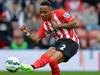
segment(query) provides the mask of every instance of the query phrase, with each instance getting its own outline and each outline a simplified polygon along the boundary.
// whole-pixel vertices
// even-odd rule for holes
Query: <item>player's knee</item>
[[[50,47],[46,53],[47,55],[52,56],[56,51],[54,47]]]
[[[56,49],[55,51],[55,47],[51,47],[47,50],[53,53],[55,53]]]
[[[58,61],[65,56],[61,53],[63,52],[57,51],[51,56],[52,59],[56,59]]]

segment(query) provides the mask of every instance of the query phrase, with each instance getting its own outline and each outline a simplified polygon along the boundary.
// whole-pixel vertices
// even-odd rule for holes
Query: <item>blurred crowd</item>
[[[32,40],[27,37],[23,35],[23,33],[19,30],[22,25],[26,24],[28,28],[31,33],[36,33],[38,30],[42,22],[42,20],[39,14],[40,3],[45,0],[0,0],[0,49],[16,49],[20,50],[29,49],[39,49],[37,48],[45,49],[49,47],[54,45],[55,41],[53,37],[48,34],[47,35],[44,39],[39,42],[38,44],[34,42],[32,42]],[[76,31],[80,40],[80,48],[83,49],[100,49],[100,1],[98,0],[48,0],[53,8],[54,9],[62,8],[64,9],[72,15],[77,17],[76,18],[79,20],[80,23],[80,26]]]

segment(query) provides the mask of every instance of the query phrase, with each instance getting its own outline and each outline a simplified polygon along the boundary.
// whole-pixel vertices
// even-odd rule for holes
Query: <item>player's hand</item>
[[[20,28],[21,30],[24,34],[28,33],[28,27],[27,29],[26,25],[24,25]]]
[[[52,26],[57,29],[59,28],[59,23],[58,25],[55,21],[51,21]]]

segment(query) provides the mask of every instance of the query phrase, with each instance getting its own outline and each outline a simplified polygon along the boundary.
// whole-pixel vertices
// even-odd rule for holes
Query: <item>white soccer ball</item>
[[[21,62],[19,61],[20,60],[15,57],[10,57],[6,60],[5,65],[6,69],[11,72],[15,72],[20,68]]]

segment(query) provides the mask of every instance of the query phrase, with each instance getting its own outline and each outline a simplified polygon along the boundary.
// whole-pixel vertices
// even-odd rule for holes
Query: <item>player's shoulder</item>
[[[63,10],[65,9],[60,8],[53,11],[58,14],[59,14],[67,11]]]
[[[66,14],[68,14],[65,10],[60,8],[61,9],[58,9],[54,10],[54,13],[60,18]]]

